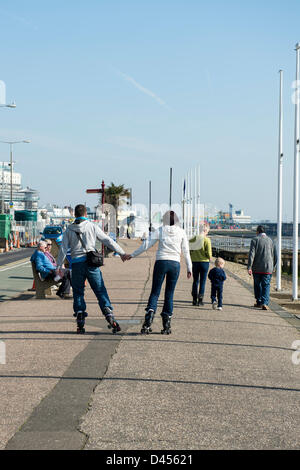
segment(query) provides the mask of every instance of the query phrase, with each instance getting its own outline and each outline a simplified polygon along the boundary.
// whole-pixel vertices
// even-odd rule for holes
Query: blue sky
[[[70,0],[46,2],[0,0],[1,80],[5,81],[7,88],[7,101],[17,100],[16,110],[0,108],[0,140],[29,138],[32,144],[15,146],[15,159],[24,183],[39,190],[42,203],[53,202],[61,205],[85,202],[92,207],[96,201],[95,195],[85,195],[86,188],[98,187],[102,179],[133,188],[134,203],[147,203],[148,181],[152,181],[154,203],[168,203],[169,167],[173,166],[174,182],[174,201],[180,201],[182,176],[199,163],[201,167],[201,200],[227,210],[229,201],[256,219],[276,219],[279,68],[284,69],[284,220],[292,220],[294,110],[291,85],[295,77],[295,45],[300,39],[300,3],[296,1],[232,1],[170,0],[132,1]],[[0,160],[5,159],[9,150],[3,143],[0,147]]]

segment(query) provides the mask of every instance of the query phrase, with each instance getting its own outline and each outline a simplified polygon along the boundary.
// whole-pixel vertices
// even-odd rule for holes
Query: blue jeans
[[[157,308],[157,304],[161,290],[161,288],[166,276],[166,284],[164,302],[162,313],[166,313],[171,317],[173,313],[173,301],[174,293],[177,281],[179,276],[180,270],[180,263],[175,261],[169,260],[159,260],[155,262],[153,273],[153,277],[152,288],[150,296],[148,301],[147,310],[152,308],[155,314]]]
[[[263,274],[253,273],[254,283],[254,294],[258,305],[269,305],[270,284],[272,276],[272,274]]]
[[[103,281],[102,274],[99,268],[93,267],[88,266],[86,261],[83,262],[73,263],[72,266],[72,273],[73,303],[73,307],[75,314],[79,311],[86,312],[86,304],[84,299],[84,295],[85,281],[87,279],[93,291],[96,296],[101,310],[104,315],[104,308],[107,307],[112,308],[108,294]]]
[[[211,299],[212,303],[216,302],[217,298],[218,300],[218,307],[222,307],[224,305],[222,304],[223,298],[223,284],[221,285],[216,285],[212,283],[211,288]]]
[[[209,262],[192,262],[193,278],[192,295],[195,300],[196,300],[198,296],[200,297],[204,297],[206,281],[209,268]],[[199,293],[198,295],[199,278],[200,276],[200,284]]]

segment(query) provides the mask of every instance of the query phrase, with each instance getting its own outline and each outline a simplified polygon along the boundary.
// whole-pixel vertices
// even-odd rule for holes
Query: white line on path
[[[1,272],[12,269],[25,265],[30,263],[30,261],[27,261],[19,264],[17,264],[13,266],[2,269],[0,269],[0,273]]]

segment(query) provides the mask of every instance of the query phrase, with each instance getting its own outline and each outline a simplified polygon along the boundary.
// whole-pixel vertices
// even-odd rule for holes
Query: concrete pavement
[[[115,309],[116,317],[121,320],[122,332],[116,336],[111,335],[100,313],[96,300],[91,291],[87,289],[88,313],[86,336],[76,335],[70,300],[51,299],[37,301],[28,292],[19,299],[3,302],[0,306],[0,339],[6,343],[7,363],[0,366],[0,448],[13,449],[265,449],[300,449],[299,424],[300,366],[292,363],[292,343],[299,338],[300,320],[287,314],[274,303],[268,312],[252,309],[253,295],[236,277],[229,276],[225,283],[223,311],[212,311],[209,301],[209,284],[206,289],[205,307],[192,307],[191,302],[191,281],[186,280],[186,271],[183,264],[175,296],[175,305],[171,336],[160,335],[161,321],[158,310],[152,335],[142,336],[140,331],[144,310],[151,286],[151,277],[155,252],[152,248],[147,254],[123,264],[119,258],[108,258],[103,269],[104,278]],[[129,253],[136,247],[137,242],[125,240],[124,247]]]

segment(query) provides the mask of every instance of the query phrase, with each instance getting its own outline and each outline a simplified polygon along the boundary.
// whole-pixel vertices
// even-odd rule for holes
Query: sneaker
[[[217,308],[217,303],[215,300],[212,304],[212,307],[215,311]]]
[[[255,309],[256,308],[261,308],[262,306],[263,305],[257,302],[254,304]]]
[[[217,307],[217,310],[222,311],[222,307]]]
[[[58,290],[58,292],[56,292],[56,295],[60,297],[62,299],[66,298],[65,297],[65,296],[62,292],[61,294]]]
[[[261,306],[262,310],[269,310],[268,306],[267,305],[263,305]]]

